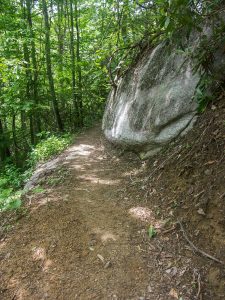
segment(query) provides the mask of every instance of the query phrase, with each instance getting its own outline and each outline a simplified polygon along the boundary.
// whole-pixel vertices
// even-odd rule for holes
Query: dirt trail
[[[147,163],[141,161],[133,154],[120,155],[103,141],[99,127],[95,127],[80,135],[76,140],[75,144],[56,160],[59,167],[49,173],[45,173],[39,183],[45,190],[40,193],[28,193],[26,204],[27,212],[0,242],[0,300],[37,300],[41,299],[60,300],[88,299],[141,300],[225,300],[225,284],[224,267],[194,253],[175,224],[176,217],[182,218],[189,237],[204,250],[224,260],[224,233],[222,224],[224,203],[221,198],[224,192],[219,177],[213,175],[216,159],[221,156],[224,143],[221,139],[221,150],[218,143],[216,154],[214,144],[203,154],[198,150],[194,160],[192,152],[188,152],[189,139],[179,147],[181,163],[175,157],[165,165],[165,157],[169,157],[177,148],[171,150]],[[205,190],[210,179],[201,175],[209,161],[213,177],[219,180],[218,187],[214,181],[215,191],[213,210],[217,209],[215,218],[199,215],[197,205],[193,206],[193,199],[199,199],[200,195],[204,197],[214,190],[202,192],[202,185]],[[191,162],[196,165],[197,179],[193,166],[194,183],[191,177],[186,175],[186,165]],[[157,232],[156,238],[149,238],[148,231],[151,224]],[[196,138],[188,137],[191,141],[198,140],[196,132]],[[218,234],[214,234],[214,224]],[[209,146],[207,134],[205,139]],[[218,122],[214,125],[220,128]],[[53,160],[50,165],[55,165]],[[225,172],[222,168],[220,172]]]
[[[133,238],[133,232],[136,222],[128,212],[127,207],[123,205],[118,197],[118,190],[123,188],[125,179],[132,167],[127,161],[120,162],[115,158],[109,158],[105,153],[100,137],[100,130],[95,128],[81,135],[73,146],[66,151],[62,165],[70,170],[70,175],[62,184],[58,184],[56,188],[48,188],[42,195],[32,198],[31,205],[31,211],[28,216],[20,221],[9,237],[1,242],[1,299],[136,299],[146,296],[149,280],[148,271]]]

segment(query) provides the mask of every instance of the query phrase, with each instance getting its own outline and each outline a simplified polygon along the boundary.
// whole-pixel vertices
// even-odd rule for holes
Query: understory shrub
[[[32,165],[33,166],[40,162],[43,162],[56,155],[63,151],[63,150],[71,144],[72,140],[72,139],[71,135],[67,134],[68,135],[58,136],[53,135],[42,141],[38,143],[32,151],[29,158],[28,163]]]
[[[3,167],[0,173],[0,212],[8,210],[18,209],[21,205],[22,188],[26,181],[28,181],[32,174],[35,168],[39,162],[43,162],[60,153],[67,147],[71,144],[72,140],[72,136],[68,134],[61,136],[52,135],[39,142],[32,150],[29,155],[24,168],[20,169],[16,167],[12,164],[8,164]]]

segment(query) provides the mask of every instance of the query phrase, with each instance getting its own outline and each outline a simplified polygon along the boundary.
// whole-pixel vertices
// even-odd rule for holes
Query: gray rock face
[[[172,52],[164,42],[155,48],[151,53],[147,53],[125,76],[119,83],[117,89],[111,92],[108,101],[103,120],[103,130],[107,139],[114,143],[134,150],[140,153],[141,157],[145,158],[156,153],[166,144],[179,135],[186,132],[191,128],[196,118],[197,103],[193,98],[195,90],[200,78],[197,74],[193,74],[192,70],[191,61],[181,53],[173,49]]]

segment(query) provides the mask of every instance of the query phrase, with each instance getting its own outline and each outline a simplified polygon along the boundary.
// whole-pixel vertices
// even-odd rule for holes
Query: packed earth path
[[[134,239],[135,222],[125,206],[118,200],[118,189],[123,189],[126,172],[130,167],[127,162],[120,163],[110,160],[105,153],[100,137],[100,130],[95,128],[83,134],[77,139],[75,144],[66,151],[62,164],[70,170],[70,175],[62,184],[58,183],[57,187],[49,189],[42,195],[31,200],[31,211],[27,218],[22,218],[12,233],[1,245],[1,253],[6,253],[6,258],[1,263],[1,276],[4,282],[3,299],[136,299],[140,296],[144,297],[148,286],[149,278],[145,260],[141,256]]]
[[[151,210],[151,205],[136,195],[126,194],[126,186],[136,184],[132,177],[140,171],[144,164],[133,154],[120,155],[104,142],[99,126],[84,132],[77,137],[74,145],[70,146],[57,160],[57,167],[49,173],[44,171],[39,183],[39,188],[27,194],[26,199],[26,213],[15,224],[8,234],[1,239],[0,250],[0,299],[32,300],[41,299],[61,299],[65,300],[76,299],[135,299],[140,300],[197,299],[198,287],[197,280],[193,290],[193,270],[189,260],[179,248],[180,237],[176,234],[169,238],[174,228],[162,231],[163,222],[154,217]],[[148,229],[152,223],[158,232],[158,237],[152,239]]]

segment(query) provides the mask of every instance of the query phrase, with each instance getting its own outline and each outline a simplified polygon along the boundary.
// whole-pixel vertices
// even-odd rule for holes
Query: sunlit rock
[[[193,73],[190,59],[182,53],[162,43],[142,57],[135,66],[130,69],[119,83],[117,89],[112,91],[109,97],[103,120],[103,130],[107,139],[116,144],[135,150],[143,158],[156,154],[163,146],[181,134],[186,132],[193,126],[196,116],[197,103],[193,96],[197,85],[199,81],[199,74]]]

